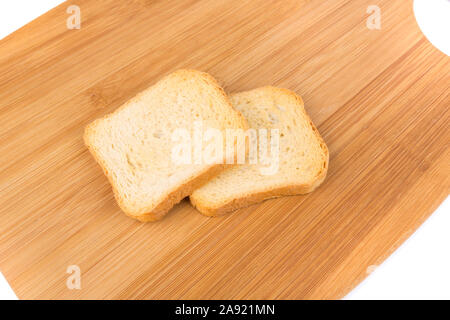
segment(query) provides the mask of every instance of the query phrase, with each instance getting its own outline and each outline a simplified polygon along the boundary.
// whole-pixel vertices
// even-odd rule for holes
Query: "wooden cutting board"
[[[449,193],[450,58],[437,50],[424,38],[415,22],[411,1],[376,0],[381,12],[381,30],[367,28],[368,8],[374,0],[293,1],[143,0],[78,0],[64,3],[0,41],[0,269],[20,298],[127,298],[308,299],[341,298],[400,245],[438,206]],[[217,218],[204,217],[183,200],[160,222],[143,224],[126,217],[116,205],[108,182],[82,143],[83,127],[91,121],[110,112],[164,75],[179,68],[193,68],[212,73],[230,93],[269,84],[289,88],[302,95],[308,111],[328,145],[330,152],[330,169],[324,184],[312,194],[272,200]],[[73,3],[81,8],[81,30],[68,30],[65,21],[71,16],[65,11]],[[66,269],[72,265],[80,266],[81,289],[68,290]]]

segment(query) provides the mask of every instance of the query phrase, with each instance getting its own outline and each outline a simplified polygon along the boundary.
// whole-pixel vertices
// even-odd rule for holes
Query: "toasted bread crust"
[[[183,199],[188,196],[196,189],[200,187],[216,175],[223,170],[224,165],[214,165],[203,172],[203,173],[187,183],[184,184],[175,190],[168,194],[166,198],[156,207],[151,211],[140,215],[136,215],[131,212],[122,209],[127,215],[133,218],[143,222],[150,222],[160,220],[172,207],[178,203]],[[118,199],[119,205],[121,200]]]
[[[262,202],[266,200],[286,196],[290,196],[310,193],[316,189],[321,184],[325,178],[326,172],[312,184],[296,185],[283,187],[271,190],[264,191],[240,198],[237,198],[221,206],[216,208],[209,206],[203,202],[193,197],[190,197],[191,204],[200,212],[206,216],[212,217],[221,215]]]

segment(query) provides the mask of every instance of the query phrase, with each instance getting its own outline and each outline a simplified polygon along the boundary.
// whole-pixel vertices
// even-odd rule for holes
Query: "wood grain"
[[[21,299],[151,298],[282,299],[340,299],[401,244],[437,207],[449,193],[450,58],[438,51],[423,37],[414,20],[411,1],[376,0],[382,14],[382,30],[369,30],[366,26],[368,0],[198,1],[77,0],[66,2],[0,41],[0,217],[0,269]],[[267,201],[220,218],[208,218],[201,215],[184,200],[160,222],[143,224],[126,217],[116,205],[109,184],[83,144],[81,135],[86,124],[111,111],[162,76],[178,68],[194,68],[213,73],[230,93],[269,84],[290,88],[303,96],[307,110],[330,148],[330,170],[325,183],[312,194]],[[66,29],[67,8],[71,3],[81,7],[82,25],[80,30]],[[68,265],[79,265],[82,273],[82,290],[69,290],[66,286]]]

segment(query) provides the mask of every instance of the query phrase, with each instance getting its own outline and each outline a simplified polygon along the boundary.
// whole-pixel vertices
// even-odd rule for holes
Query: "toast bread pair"
[[[120,107],[115,112],[95,121],[86,127],[84,137],[85,143],[111,183],[117,203],[126,214],[141,221],[153,221],[162,218],[172,207],[186,196],[190,196],[191,203],[202,213],[209,216],[220,215],[270,198],[312,192],[325,178],[328,166],[328,150],[323,140],[305,111],[301,97],[288,90],[269,86],[227,96],[212,76],[195,70],[179,70],[167,76]],[[227,129],[259,129],[277,130],[279,140],[276,172],[269,175],[261,170],[266,164],[260,163],[235,165],[224,165],[226,159],[221,163],[174,163],[171,158],[173,150],[173,132],[180,128],[192,132],[194,124],[200,122],[206,127],[219,129],[225,138]],[[234,161],[239,151],[236,147]]]

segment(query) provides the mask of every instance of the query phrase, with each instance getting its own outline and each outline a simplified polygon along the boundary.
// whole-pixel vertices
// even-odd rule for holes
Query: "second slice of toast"
[[[316,128],[305,111],[303,102],[300,96],[288,90],[269,86],[231,95],[230,98],[235,108],[241,112],[246,118],[250,127],[257,131],[264,128],[271,137],[277,132],[279,144],[271,156],[277,161],[276,171],[268,175],[263,170],[268,164],[260,161],[253,164],[249,163],[232,167],[223,171],[210,181],[194,191],[190,197],[191,203],[202,213],[209,216],[219,215],[271,198],[287,195],[303,194],[313,191],[324,179],[327,172],[329,156],[327,147]],[[258,152],[261,148],[262,136],[258,135]],[[270,139],[266,139],[268,145]]]

